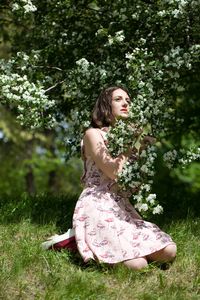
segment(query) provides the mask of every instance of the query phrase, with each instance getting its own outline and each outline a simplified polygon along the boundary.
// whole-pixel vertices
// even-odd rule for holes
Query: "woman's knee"
[[[169,262],[173,261],[176,256],[176,254],[177,248],[175,244],[171,244],[162,249],[147,256],[148,260],[151,261],[165,262]]]
[[[176,258],[177,246],[174,244],[172,244],[167,246],[163,249],[164,253],[164,256],[166,261],[170,261],[174,260],[175,256]]]
[[[141,258],[132,259],[130,260],[124,261],[125,266],[127,266],[127,267],[135,270],[139,270],[144,268],[147,267],[148,263],[146,258],[141,257]]]

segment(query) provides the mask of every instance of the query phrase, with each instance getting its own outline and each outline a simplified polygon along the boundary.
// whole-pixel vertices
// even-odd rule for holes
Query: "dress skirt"
[[[101,262],[112,264],[132,259],[146,256],[164,248],[168,245],[174,243],[169,235],[164,232],[156,225],[138,218],[137,212],[127,198],[117,193],[105,189],[100,186],[95,186],[91,187],[86,187],[81,194],[75,208],[73,219],[73,227],[75,230],[75,236],[78,249],[85,262],[89,261],[91,259]]]

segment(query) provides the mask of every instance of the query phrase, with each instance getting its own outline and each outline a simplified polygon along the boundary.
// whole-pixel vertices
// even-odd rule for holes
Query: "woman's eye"
[[[122,101],[123,99],[119,97],[115,98],[114,97],[114,101]],[[128,97],[128,99],[126,99],[126,101],[129,105],[131,102],[131,101]]]

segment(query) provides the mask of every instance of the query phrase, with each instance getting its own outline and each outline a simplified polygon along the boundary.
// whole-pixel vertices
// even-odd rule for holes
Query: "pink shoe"
[[[56,250],[67,249],[71,251],[77,251],[77,247],[75,237],[74,229],[69,229],[67,232],[61,235],[57,235],[57,234],[51,237],[46,241],[41,244],[43,245],[41,245],[44,250]]]

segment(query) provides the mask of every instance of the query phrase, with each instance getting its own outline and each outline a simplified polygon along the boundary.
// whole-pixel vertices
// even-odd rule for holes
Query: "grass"
[[[56,211],[60,218],[61,216],[55,208],[63,207],[62,200],[68,206],[68,213],[72,211],[74,204],[67,203],[69,199],[57,199],[57,204],[52,205],[56,199],[50,199],[45,211],[40,208],[46,203],[47,198],[40,199],[41,203],[35,206],[39,209],[37,217],[33,209],[34,203],[39,202],[39,199],[27,198],[27,204],[21,205],[18,199],[18,207],[13,199],[15,207],[14,210],[11,203],[6,202],[1,206],[0,245],[0,299],[5,300],[20,299],[73,300],[119,300],[162,300],[196,300],[200,298],[200,218],[188,218],[184,220],[178,220],[161,224],[163,229],[172,235],[178,246],[178,254],[176,260],[168,270],[164,271],[152,264],[146,269],[139,272],[135,272],[127,269],[121,265],[114,267],[110,267],[104,264],[98,265],[93,262],[86,265],[83,263],[79,256],[65,251],[60,252],[46,251],[42,250],[41,244],[48,236],[61,230],[61,220],[56,219]],[[71,220],[64,220],[67,225]],[[52,214],[52,219],[49,215],[48,212]]]

